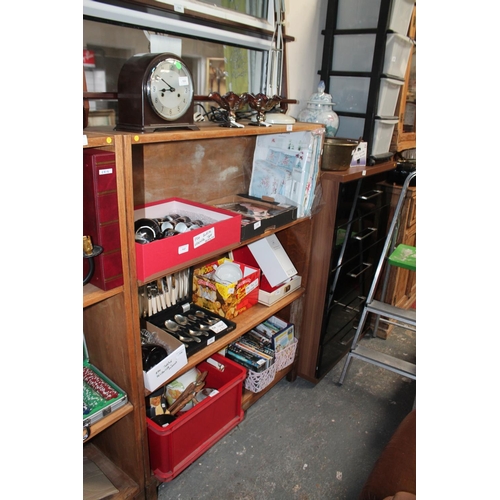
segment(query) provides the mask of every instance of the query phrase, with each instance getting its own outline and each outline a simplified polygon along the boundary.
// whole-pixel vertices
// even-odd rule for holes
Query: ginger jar
[[[320,80],[318,87],[318,92],[313,94],[307,103],[307,107],[305,109],[301,110],[298,116],[298,121],[304,122],[324,124],[326,129],[325,136],[330,138],[335,137],[339,126],[339,118],[333,109],[334,104],[330,94],[324,92],[325,88],[324,82]]]

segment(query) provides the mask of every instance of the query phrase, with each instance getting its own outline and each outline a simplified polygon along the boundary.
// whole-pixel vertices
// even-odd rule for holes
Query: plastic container
[[[378,23],[381,1],[382,0],[338,0],[337,21],[336,29],[359,29],[376,28]]]
[[[276,357],[275,361],[276,371],[282,370],[294,362],[295,358],[296,349],[298,344],[298,339],[294,338],[291,344],[286,347],[280,351],[276,352]]]
[[[246,378],[244,384],[246,389],[254,393],[260,392],[273,382],[276,374],[277,369],[276,362],[267,369],[260,372],[256,372],[248,370]]]
[[[398,119],[375,119],[373,139],[373,145],[371,151],[371,155],[376,155],[389,152],[394,126],[398,123]]]
[[[385,56],[384,60],[383,73],[389,76],[392,76],[403,79],[405,78],[409,57],[411,51],[413,46],[413,43],[410,38],[396,33],[387,34]]]
[[[151,469],[155,476],[161,481],[166,482],[173,479],[214,444],[244,419],[244,412],[241,406],[242,391],[247,369],[219,354],[213,354],[211,359],[223,366],[223,371],[204,360],[196,367],[202,372],[207,370],[206,386],[218,390],[203,400],[188,411],[179,415],[175,421],[166,427],[162,427],[146,417]]]
[[[389,24],[388,29],[403,35],[407,35],[415,1],[416,0],[393,0],[391,11]]]
[[[334,40],[332,62],[332,71],[346,71],[369,72],[372,70],[376,34],[347,34],[345,35],[334,35]]]
[[[368,97],[370,82],[370,78],[364,77],[338,76],[330,76],[330,90],[332,98],[336,105],[335,110],[343,112],[366,113]]]
[[[337,29],[373,29],[377,28],[380,11],[381,0],[339,0],[337,14]],[[388,25],[388,29],[406,35],[408,31],[409,24],[415,0],[393,0]]]
[[[339,128],[337,133],[337,137],[347,138],[352,139],[358,139],[363,136],[364,132],[365,118],[355,117],[339,116]]]
[[[386,78],[381,78],[380,83],[378,105],[376,115],[383,117],[394,116],[400,91],[404,82],[403,81]]]
[[[336,109],[341,112],[366,113],[370,83],[370,79],[365,77],[337,76],[330,76],[330,88],[332,97],[337,104]],[[403,81],[389,78],[381,78],[380,85],[379,99],[376,114],[379,116],[394,116],[397,102]]]

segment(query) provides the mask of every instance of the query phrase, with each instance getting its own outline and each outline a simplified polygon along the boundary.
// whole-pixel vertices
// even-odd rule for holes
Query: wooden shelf
[[[177,378],[197,365],[209,357],[213,354],[218,352],[241,336],[296,300],[304,294],[305,288],[300,288],[271,306],[267,306],[260,304],[255,305],[233,320],[238,325],[235,329],[210,345],[189,357],[187,365],[182,368],[170,379],[166,381],[164,385],[168,384],[172,380]],[[151,392],[146,391],[146,396]]]
[[[200,130],[182,129],[173,129],[151,133],[147,133],[128,131],[115,131],[110,127],[90,127],[84,130],[84,135],[86,134],[89,141],[95,142],[105,140],[107,135],[118,134],[130,137],[132,144],[150,144],[154,143],[186,141],[227,138],[236,137],[253,137],[261,135],[265,135],[285,133],[297,131],[324,129],[324,126],[318,124],[298,122],[288,125],[274,125],[270,127],[261,127],[249,125],[252,122],[243,120],[239,123],[246,125],[244,128],[222,127],[209,122],[201,122],[196,124]]]
[[[110,290],[104,291],[97,287],[91,284],[83,285],[83,306],[84,308],[99,302],[115,295],[117,295],[123,292],[123,285]]]
[[[204,254],[203,257],[191,260],[175,266],[170,267],[167,271],[162,271],[152,275],[144,282],[140,280],[137,281],[138,286],[142,286],[148,282],[152,282],[164,276],[170,275],[178,271],[191,267],[199,265],[202,263],[211,262],[217,260],[220,256],[238,248],[245,246],[251,243],[294,226],[303,222],[309,218],[300,218],[277,228],[270,228],[258,236],[248,239],[247,240],[220,248],[213,252]]]
[[[129,402],[122,407],[111,413],[107,416],[95,423],[91,425],[90,430],[90,437],[84,442],[87,442],[125,416],[133,411],[133,405]]]
[[[87,130],[87,129],[83,131],[83,147],[99,147],[114,146],[114,134],[117,134],[111,129],[103,129],[101,130]]]
[[[83,456],[95,463],[118,491],[119,492],[111,496],[106,496],[106,500],[122,500],[134,498],[139,492],[139,486],[133,481],[122,471],[113,464],[97,447],[90,443],[83,447]]]

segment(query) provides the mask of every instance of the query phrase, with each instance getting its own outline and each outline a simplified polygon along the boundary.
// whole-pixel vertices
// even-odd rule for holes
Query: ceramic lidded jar
[[[324,92],[325,88],[324,81],[320,80],[318,87],[318,92],[313,94],[307,103],[307,107],[301,111],[298,116],[298,121],[324,124],[326,128],[325,137],[335,137],[339,124],[339,118],[333,109],[334,104],[330,94]]]

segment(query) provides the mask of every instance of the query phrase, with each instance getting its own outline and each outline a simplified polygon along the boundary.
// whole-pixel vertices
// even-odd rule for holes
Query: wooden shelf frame
[[[125,416],[133,411],[133,405],[129,402],[120,408],[114,411],[102,419],[98,421],[91,425],[90,430],[90,434],[88,438],[85,442],[89,441],[106,429]]]
[[[105,498],[109,500],[124,500],[136,498],[139,498],[140,490],[139,485],[130,479],[131,478],[121,470],[105,455],[95,446],[91,443],[84,445],[83,456],[94,462],[97,466],[104,474],[118,491],[118,493],[114,494],[111,498],[107,497]]]
[[[125,218],[119,217],[121,250],[124,280],[123,285],[107,291],[102,290],[90,284],[83,286],[83,325],[90,362],[127,393],[128,403],[92,426],[90,437],[92,443],[84,442],[84,455],[91,445],[106,464],[104,472],[120,491],[112,499],[133,498],[141,499],[146,498],[146,478],[150,475],[149,456],[144,451],[144,442],[146,433],[145,406],[142,378],[142,365],[138,356],[139,343],[136,339],[131,312],[131,302],[135,299],[130,295],[131,285],[128,258],[129,250]],[[118,208],[119,214],[124,214],[126,201],[124,188],[123,143],[122,137],[109,131],[103,133],[84,130],[83,147],[95,147],[115,152]],[[118,484],[112,479],[116,473]]]
[[[242,129],[202,124],[199,130],[173,130],[151,133],[118,132],[109,128],[99,127],[84,130],[84,147],[97,147],[114,150],[116,154],[119,212],[124,278],[124,285],[109,291],[103,291],[91,285],[85,285],[83,292],[84,326],[90,331],[89,356],[93,363],[127,392],[130,404],[124,410],[92,430],[92,445],[138,486],[139,492],[136,498],[157,498],[157,481],[150,471],[146,424],[145,397],[147,393],[143,385],[138,288],[142,283],[137,279],[135,255],[134,207],[141,204],[176,197],[208,204],[210,200],[248,191],[256,138],[262,135],[323,129],[322,125],[299,123],[292,126],[282,125],[270,127],[248,126]],[[303,300],[307,286],[312,230],[311,217],[306,217],[268,231],[262,235],[203,256],[170,269],[160,276],[215,259],[229,251],[277,232],[280,240],[292,259],[302,279],[302,287],[271,306],[257,304],[235,319],[236,329],[190,357],[187,365],[174,375],[174,379],[221,349],[274,314],[295,324],[296,337],[300,337]],[[258,394],[244,390],[241,407],[245,410],[286,376],[291,381],[295,376],[295,362],[277,374],[273,383]],[[192,182],[180,179],[190,164],[195,178]],[[220,173],[228,169],[228,181],[222,182],[213,176]],[[203,160],[197,164],[197,155],[203,156]]]

